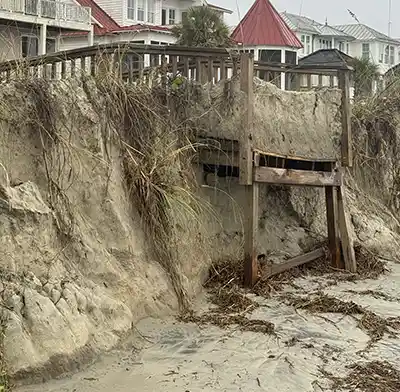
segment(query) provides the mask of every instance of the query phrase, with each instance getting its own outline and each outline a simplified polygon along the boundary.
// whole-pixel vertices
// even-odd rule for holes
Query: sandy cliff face
[[[16,377],[40,380],[74,370],[100,353],[113,347],[131,330],[133,324],[145,316],[160,316],[177,310],[178,302],[170,277],[152,252],[149,238],[128,189],[124,164],[123,142],[120,130],[108,119],[107,102],[93,82],[82,84],[65,81],[54,84],[27,81],[3,86],[0,95],[0,268],[1,321],[5,331],[4,350],[10,373]],[[235,178],[217,178],[213,184],[206,182],[199,171],[196,196],[203,206],[196,216],[186,214],[174,226],[172,243],[183,290],[190,297],[198,293],[211,259],[240,258],[243,250],[243,230],[241,208],[244,192]],[[279,92],[272,85],[258,87],[256,98],[257,139],[266,141],[267,136],[271,138],[268,145],[260,146],[270,151],[287,153],[294,148],[297,154],[334,156],[339,147],[338,130],[338,92],[326,91],[301,95]],[[324,214],[323,195],[317,192],[262,187],[260,199],[260,230],[258,251],[280,259],[298,254],[324,235]],[[241,97],[233,90],[225,97],[221,87],[195,95],[197,104],[187,108],[190,119],[202,132],[221,137],[229,137],[228,130],[237,134],[241,130]],[[383,234],[379,237],[368,229],[354,201],[353,214],[357,218],[358,233],[372,243],[381,242]],[[308,131],[306,119],[316,115],[310,126],[311,139],[303,137]],[[299,124],[293,120],[297,112],[302,112]],[[178,171],[190,170],[190,167],[177,167]],[[279,129],[273,126],[274,122],[279,117]]]

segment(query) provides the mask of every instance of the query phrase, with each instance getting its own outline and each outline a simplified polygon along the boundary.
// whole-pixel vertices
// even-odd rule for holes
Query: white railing
[[[15,13],[37,16],[62,21],[66,21],[84,23],[90,25],[91,23],[91,8],[54,0],[0,0],[0,11],[17,12]]]

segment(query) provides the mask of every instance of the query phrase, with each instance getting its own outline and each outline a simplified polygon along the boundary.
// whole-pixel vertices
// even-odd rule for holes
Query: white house
[[[351,43],[349,55],[353,57],[362,58],[369,58],[375,64],[379,65],[379,70],[381,74],[385,73],[392,67],[400,62],[400,42],[397,40],[377,31],[370,27],[363,24],[350,24],[346,25],[339,25],[334,27],[355,38]]]
[[[170,29],[172,25],[180,23],[190,7],[204,5],[212,8],[222,16],[226,13],[232,13],[232,11],[207,3],[206,0],[76,0],[81,4],[91,8],[94,21],[94,44],[110,43],[122,41],[128,41],[145,44],[171,44],[175,42],[175,39],[171,33]],[[64,34],[60,37],[58,46],[59,50],[67,50],[87,46],[87,33],[75,33]]]
[[[322,24],[315,21],[307,17],[284,12],[282,11],[281,16],[289,26],[296,34],[303,44],[303,48],[299,52],[300,57],[306,56],[320,49],[337,49],[349,55],[351,42],[355,39],[352,35],[332,26],[328,25],[328,23]]]
[[[339,25],[331,26],[326,23],[322,24],[307,17],[283,12],[281,16],[289,26],[296,34],[303,44],[303,48],[299,49],[299,57],[306,56],[317,50],[321,49],[336,48],[352,57],[361,58],[368,58],[378,65],[380,74],[384,74],[389,69],[400,62],[400,42],[383,34],[368,26],[361,24],[357,24]]]
[[[0,0],[0,61],[9,60],[21,57],[38,55],[56,51],[57,47],[57,38],[60,33],[71,32],[83,32],[85,35],[85,41],[87,45],[92,43],[92,26],[91,9],[80,4],[72,0]]]

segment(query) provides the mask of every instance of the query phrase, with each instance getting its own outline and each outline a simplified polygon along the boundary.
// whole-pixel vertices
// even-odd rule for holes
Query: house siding
[[[123,24],[124,15],[124,11],[126,8],[127,4],[127,0],[96,0],[96,3],[106,12],[119,24]]]

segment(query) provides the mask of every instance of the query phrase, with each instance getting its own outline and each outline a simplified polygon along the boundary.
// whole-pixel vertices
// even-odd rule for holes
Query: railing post
[[[239,181],[241,185],[252,185],[252,141],[253,112],[254,108],[254,92],[253,88],[254,68],[254,56],[250,53],[243,53],[241,56],[241,65],[240,82],[241,90],[246,94],[245,113],[243,117],[244,120],[240,134],[240,141],[239,139],[240,146],[239,175]]]
[[[342,144],[341,142],[342,150],[342,165],[345,166],[352,167],[353,160],[352,147],[351,115],[350,94],[350,70],[343,70],[338,72],[339,86],[342,92],[342,103],[341,107],[342,117]]]
[[[245,111],[239,139],[239,183],[245,186],[245,198],[243,208],[245,222],[244,227],[244,284],[248,287],[253,286],[257,280],[258,268],[256,253],[257,230],[258,224],[258,207],[259,185],[253,181],[253,165],[252,136],[254,105],[254,90],[253,86],[254,72],[254,56],[250,53],[241,53],[240,72],[240,82],[241,90],[246,94],[245,105]],[[258,165],[258,160],[256,155],[254,165]],[[225,62],[221,62],[221,66],[225,66]]]

